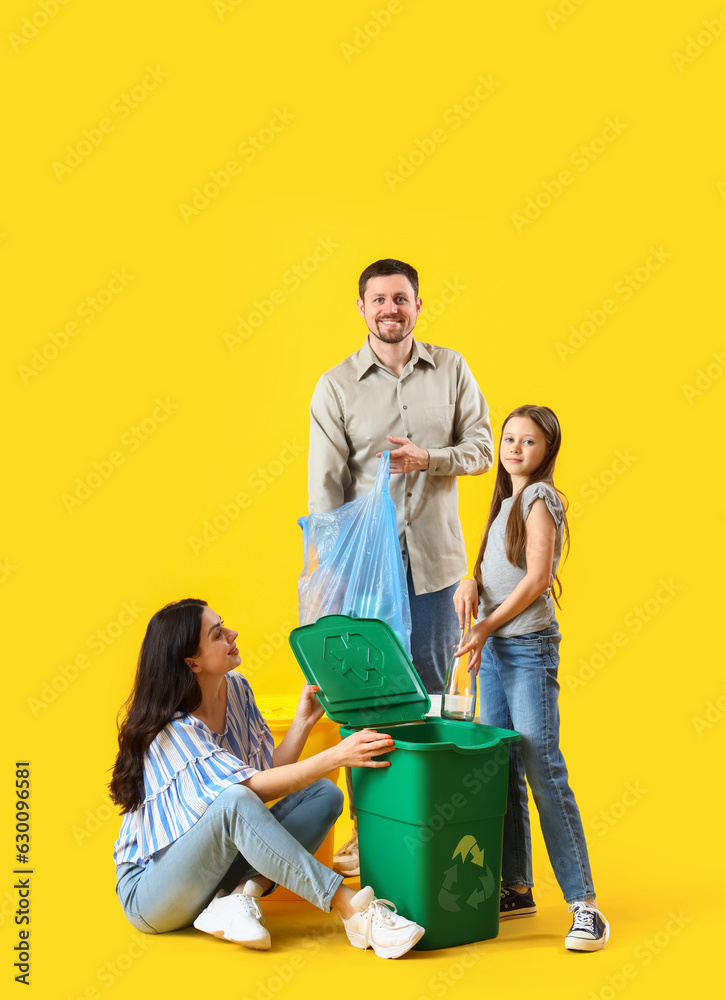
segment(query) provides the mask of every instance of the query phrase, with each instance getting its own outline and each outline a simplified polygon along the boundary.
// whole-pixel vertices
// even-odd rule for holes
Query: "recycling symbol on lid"
[[[383,682],[383,654],[366,637],[349,631],[346,635],[332,635],[325,638],[323,653],[323,660],[332,667],[333,672],[339,671],[343,678],[351,672],[357,680],[356,687],[365,684],[370,688],[380,686]]]
[[[460,862],[453,865],[444,872],[444,880],[438,896],[438,902],[442,909],[452,912],[461,912],[459,901],[473,888],[464,900],[465,904],[475,909],[486,900],[491,897],[495,890],[495,882],[493,874],[489,866],[484,864],[484,850],[479,847],[474,836],[466,835],[460,840],[453,853],[452,861],[460,855]],[[463,870],[459,880],[459,867]]]

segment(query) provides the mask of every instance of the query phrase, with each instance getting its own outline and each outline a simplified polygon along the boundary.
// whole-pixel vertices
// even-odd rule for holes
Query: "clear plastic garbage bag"
[[[297,520],[303,532],[304,568],[298,582],[300,625],[310,624],[322,616],[338,614],[382,620],[390,625],[410,656],[411,617],[405,572],[398,540],[395,505],[390,495],[389,450],[382,453],[372,492],[328,513],[309,515]]]

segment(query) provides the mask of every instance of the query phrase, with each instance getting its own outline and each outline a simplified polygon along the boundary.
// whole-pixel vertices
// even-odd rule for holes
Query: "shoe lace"
[[[371,939],[374,927],[376,922],[385,926],[394,926],[395,922],[393,918],[397,911],[395,904],[388,900],[375,898],[371,901],[362,915],[365,920],[365,931],[364,940],[366,950],[370,945]]]
[[[579,901],[571,904],[568,908],[569,912],[574,912],[572,930],[584,930],[594,934],[594,915],[597,913],[604,924],[605,930],[605,944],[609,938],[609,923],[602,913],[597,908],[583,902]]]
[[[262,914],[260,906],[257,898],[252,896],[241,893],[236,893],[235,896],[241,908],[246,914],[255,918],[261,920]]]

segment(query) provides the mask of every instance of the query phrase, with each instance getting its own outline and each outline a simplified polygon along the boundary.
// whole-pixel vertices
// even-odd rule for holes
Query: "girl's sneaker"
[[[342,920],[350,942],[353,946],[364,950],[371,947],[377,956],[383,958],[399,958],[414,946],[424,934],[423,927],[397,914],[394,904],[387,900],[375,898],[373,888],[368,886],[359,891],[351,900],[351,904],[356,911],[351,917]]]
[[[573,922],[565,940],[565,945],[567,949],[576,951],[591,952],[604,949],[609,937],[609,923],[597,908],[580,901],[573,903],[569,906],[569,912],[574,911]]]
[[[532,892],[530,888],[524,893],[519,893],[515,890],[502,887],[500,893],[500,920],[512,918],[532,916],[536,914],[537,909],[533,899]]]

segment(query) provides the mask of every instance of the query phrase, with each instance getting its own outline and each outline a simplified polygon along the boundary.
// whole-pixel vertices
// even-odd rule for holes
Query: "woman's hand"
[[[354,733],[335,746],[300,761],[290,753],[284,753],[285,744],[290,738],[289,732],[275,752],[273,767],[257,772],[244,783],[256,793],[264,803],[309,786],[326,775],[335,768],[341,766],[384,768],[391,766],[389,761],[371,759],[394,749],[394,742],[390,736],[370,729],[364,729]],[[293,750],[298,745],[293,742]],[[314,689],[310,694],[314,698]]]
[[[470,653],[468,665],[468,672],[472,671],[477,675],[479,670],[482,650],[490,634],[490,629],[487,625],[487,620],[484,619],[474,626],[464,638],[465,644],[461,645],[460,649],[456,652],[455,656],[462,656]]]
[[[300,695],[296,711],[296,721],[305,727],[312,727],[324,714],[324,709],[316,695],[319,690],[319,686],[315,685],[305,684]]]
[[[459,627],[464,629],[470,626],[473,619],[477,617],[479,599],[476,581],[472,579],[464,579],[459,585],[454,595],[453,599],[454,607],[458,615],[459,623]]]
[[[372,761],[372,757],[389,752],[395,748],[393,739],[389,735],[368,729],[363,729],[342,740],[336,749],[340,756],[339,766],[362,767],[390,767],[390,761]]]

